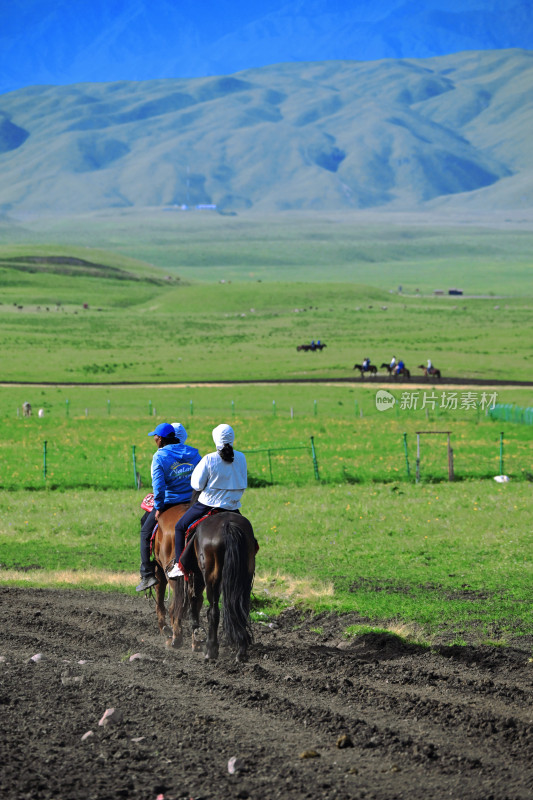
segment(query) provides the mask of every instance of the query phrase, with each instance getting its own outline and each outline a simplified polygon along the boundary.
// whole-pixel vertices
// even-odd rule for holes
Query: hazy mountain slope
[[[203,76],[221,74],[288,61],[430,57],[472,49],[533,48],[533,5],[527,0],[381,0],[377,4],[361,0],[209,0],[199,3],[189,0],[90,0],[21,0],[0,4],[0,93],[30,85]]]
[[[499,204],[503,195],[510,205],[531,204],[533,87],[533,53],[524,51],[462,53],[437,59],[370,62],[330,62],[277,65],[224,77],[30,88],[0,96],[0,208],[13,214],[49,211],[71,213],[113,207],[214,203],[221,209],[259,208],[276,210],[383,207],[413,208],[438,198],[475,192],[481,207]],[[519,194],[506,188],[511,181],[519,186]]]

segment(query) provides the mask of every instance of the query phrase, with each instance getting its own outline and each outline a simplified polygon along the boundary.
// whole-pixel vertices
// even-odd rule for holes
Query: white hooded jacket
[[[245,455],[241,452],[234,450],[234,460],[231,464],[223,460],[218,452],[212,452],[203,457],[194,470],[191,476],[191,485],[194,490],[202,492],[197,500],[209,506],[223,508],[230,510],[235,510],[241,506],[240,500],[247,486],[247,467]],[[232,444],[234,439],[233,431],[229,425],[221,425],[213,430],[213,438],[218,449],[227,443]]]

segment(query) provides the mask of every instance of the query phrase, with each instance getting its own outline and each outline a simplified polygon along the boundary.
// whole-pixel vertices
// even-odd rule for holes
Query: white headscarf
[[[173,422],[172,427],[174,428],[176,437],[182,445],[184,444],[188,436],[186,431],[182,424],[178,422]]]
[[[232,427],[226,424],[219,424],[212,432],[213,440],[217,449],[218,450],[222,449],[225,444],[233,444],[235,436]]]

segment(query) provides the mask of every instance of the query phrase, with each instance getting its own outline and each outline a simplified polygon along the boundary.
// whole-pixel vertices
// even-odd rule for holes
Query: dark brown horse
[[[361,374],[361,378],[365,378],[364,377],[365,372],[373,376],[377,375],[378,371],[376,365],[371,365],[364,371],[363,365],[355,363],[353,369],[355,370],[359,370]]]
[[[441,379],[441,371],[435,367],[431,367],[430,369],[423,365],[419,365],[419,368],[423,370],[425,378],[433,377],[437,379]]]
[[[251,524],[248,519],[236,512],[219,512],[204,519],[195,529],[192,545],[195,564],[188,582],[183,577],[168,581],[164,569],[172,560],[174,553],[174,524],[184,512],[186,506],[176,506],[161,515],[159,529],[156,535],[155,557],[157,562],[156,573],[159,582],[156,588],[158,622],[162,633],[169,633],[165,623],[164,592],[169,581],[173,590],[173,599],[169,609],[172,634],[169,644],[177,646],[184,640],[182,623],[188,611],[192,622],[192,650],[203,650],[205,637],[200,627],[199,616],[203,601],[204,587],[209,605],[207,641],[205,645],[205,657],[209,660],[216,660],[219,651],[218,632],[220,617],[219,604],[221,593],[223,597],[223,627],[229,643],[237,648],[237,660],[244,660],[252,638],[250,618],[250,598],[255,570],[256,542]]]
[[[402,376],[410,380],[411,374],[410,372],[404,365],[399,372],[396,372],[396,367],[391,367],[390,364],[384,362],[381,365],[381,369],[386,369],[389,375],[390,376],[395,377]]]

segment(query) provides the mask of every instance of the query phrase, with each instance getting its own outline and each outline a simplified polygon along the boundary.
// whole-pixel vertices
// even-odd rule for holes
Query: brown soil
[[[0,588],[1,619],[0,666],[2,721],[0,764],[0,797],[12,800],[105,798],[211,800],[290,798],[440,799],[515,800],[533,797],[533,667],[530,648],[444,647],[429,651],[384,634],[368,634],[348,644],[342,637],[343,626],[356,620],[330,616],[303,619],[296,610],[288,611],[275,623],[255,624],[255,643],[246,664],[237,664],[225,646],[216,665],[208,664],[188,647],[169,651],[157,630],[154,606],[143,597],[75,591]],[[122,711],[122,722],[99,727],[98,721],[110,706]],[[236,757],[238,769],[230,775],[227,762]]]

